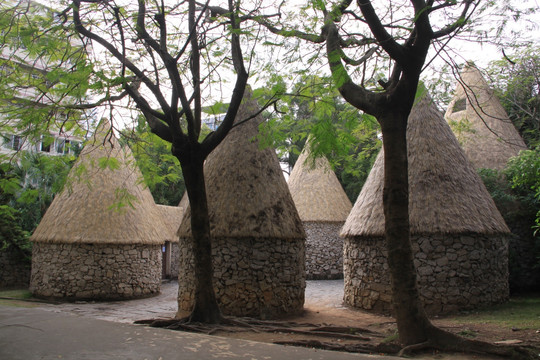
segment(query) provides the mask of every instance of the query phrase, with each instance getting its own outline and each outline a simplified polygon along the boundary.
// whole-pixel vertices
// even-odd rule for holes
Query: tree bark
[[[195,292],[194,297],[194,306],[189,318],[189,322],[218,323],[222,321],[222,317],[215,294],[213,284],[213,276],[212,249],[205,180],[204,179],[204,157],[200,155],[200,151],[195,153],[188,160],[183,153],[181,164],[191,209],[191,224],[193,247],[193,252],[195,264],[194,269]]]
[[[384,177],[383,204],[385,219],[385,235],[393,298],[393,305],[398,326],[399,337],[402,344],[407,345],[422,343],[427,340],[427,333],[430,323],[421,305],[417,285],[416,272],[413,260],[414,258],[410,239],[408,165],[406,132],[408,112],[396,111],[391,111],[378,118],[383,134],[384,160]]]

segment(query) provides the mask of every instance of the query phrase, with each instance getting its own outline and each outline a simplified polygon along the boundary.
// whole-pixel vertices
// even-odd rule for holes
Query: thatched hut
[[[438,314],[502,302],[508,299],[508,229],[480,178],[467,160],[454,135],[429,96],[425,94],[413,108],[410,116],[407,130],[409,171],[409,208],[411,237],[420,295],[428,314]],[[345,237],[344,250],[345,291],[344,300],[350,306],[381,312],[391,312],[391,292],[384,235],[383,195],[384,157],[381,151],[353,208],[340,234]]]
[[[217,298],[223,313],[228,315],[272,318],[299,313],[303,310],[305,282],[305,234],[274,149],[259,149],[257,138],[261,115],[234,127],[226,138],[208,157],[205,164],[205,172],[213,249],[214,283]],[[179,230],[181,252],[179,271],[179,292],[178,299],[179,315],[192,309],[194,294],[192,241],[190,224],[191,214],[189,205]],[[257,102],[246,97],[238,112],[237,122],[247,118],[258,111]]]
[[[156,205],[160,211],[165,228],[163,229],[164,241],[162,245],[162,274],[163,278],[172,279],[178,278],[178,265],[180,254],[178,242],[178,229],[182,220],[184,212],[183,208],[179,206]]]
[[[53,201],[31,238],[33,245],[30,289],[35,296],[51,298],[74,299],[124,299],[151,296],[159,293],[161,281],[161,251],[163,222],[149,190],[140,183],[142,176],[129,149],[121,147],[112,133],[108,122],[103,120],[92,140],[87,143],[75,165],[68,175],[68,183],[65,188]]]
[[[444,117],[450,124],[455,134],[462,146],[468,159],[475,168],[495,169],[499,170],[504,168],[509,158],[518,155],[519,151],[527,149],[523,140],[515,128],[501,104],[483,77],[479,69],[472,65],[467,65],[460,75],[454,97],[450,103]]]
[[[339,237],[339,233],[352,207],[351,203],[325,157],[320,157],[314,160],[309,159],[309,144],[306,144],[291,173],[288,182],[290,191],[306,233],[306,279],[337,279],[343,277],[343,239]]]

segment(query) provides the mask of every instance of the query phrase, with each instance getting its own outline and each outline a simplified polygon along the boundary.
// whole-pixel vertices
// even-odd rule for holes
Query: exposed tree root
[[[149,319],[136,321],[135,324],[141,324],[155,327],[209,334],[215,333],[219,331],[238,332],[247,330],[256,332],[279,333],[277,332],[321,336],[333,338],[338,338],[363,341],[371,341],[370,337],[363,336],[359,334],[365,333],[382,338],[382,335],[367,329],[352,327],[335,326],[288,322],[276,321],[267,321],[249,318],[226,318],[225,316],[220,324],[207,324],[192,322],[188,318],[178,319]]]
[[[248,318],[233,318],[223,317],[219,324],[209,324],[193,322],[188,318],[178,319],[152,319],[136,321],[135,324],[142,324],[151,326],[176,330],[201,333],[211,335],[221,331],[229,333],[251,331],[257,333],[276,333],[297,334],[309,336],[350,340],[349,343],[339,344],[311,339],[307,340],[281,341],[273,342],[277,344],[310,347],[339,351],[365,353],[379,353],[396,354],[400,356],[408,356],[419,351],[429,349],[445,352],[460,352],[490,355],[495,355],[507,358],[523,360],[528,359],[537,359],[538,349],[509,345],[498,345],[476,340],[466,339],[450,332],[441,329],[432,325],[428,329],[428,340],[421,343],[408,345],[402,348],[394,343],[386,343],[382,342],[384,335],[365,328],[346,327],[340,326],[310,324],[278,321],[267,321]]]
[[[300,340],[296,341],[275,341],[274,344],[307,347],[320,349],[355,353],[367,353],[365,354],[375,353],[396,354],[400,349],[399,345],[389,343],[369,344],[338,344],[326,342],[322,342],[318,340]]]
[[[521,346],[503,345],[497,345],[481,341],[467,339],[447,331],[438,328],[434,326],[430,326],[428,330],[428,340],[422,343],[409,345],[404,347],[398,352],[398,356],[406,356],[418,351],[426,349],[433,349],[441,351],[457,352],[461,352],[501,356],[506,358],[523,360],[528,359],[537,359],[538,349],[534,349]]]

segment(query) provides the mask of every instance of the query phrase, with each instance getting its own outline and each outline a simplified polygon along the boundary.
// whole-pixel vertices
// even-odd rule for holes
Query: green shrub
[[[18,254],[26,261],[30,261],[31,251],[31,244],[29,240],[29,234],[23,230],[20,225],[20,214],[14,209],[6,205],[0,205],[0,251],[10,251]]]

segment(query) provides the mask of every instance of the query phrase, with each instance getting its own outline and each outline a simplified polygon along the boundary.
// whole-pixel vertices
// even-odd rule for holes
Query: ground
[[[307,281],[305,309],[301,315],[288,318],[283,321],[304,324],[310,324],[314,326],[295,326],[288,328],[279,324],[271,324],[271,328],[279,329],[273,333],[251,329],[247,330],[236,327],[215,330],[214,335],[267,342],[309,341],[312,347],[316,341],[333,345],[354,344],[377,344],[381,342],[391,344],[396,337],[396,326],[393,318],[378,315],[363,311],[350,309],[342,305],[343,289],[343,279],[329,281]],[[534,297],[532,302],[516,302],[502,309],[494,309],[493,322],[489,312],[462,314],[433,319],[437,326],[469,338],[495,343],[502,341],[540,348],[540,297]],[[52,304],[31,302],[32,306],[37,306],[55,312],[70,312],[78,315],[125,323],[132,323],[137,320],[175,317],[176,307],[177,282],[163,282],[161,295],[152,298],[118,302],[85,302]],[[303,331],[314,328],[320,326],[330,325],[348,328],[356,328],[361,330],[348,332],[370,339],[363,340],[332,334],[328,331],[323,335],[311,332],[299,334],[290,331]],[[453,360],[476,359],[488,360],[496,358],[464,354],[443,354],[426,352],[415,358],[422,359],[443,359]],[[525,309],[523,318],[516,318],[514,313],[516,308]],[[5,293],[0,292],[0,297],[6,297]]]

